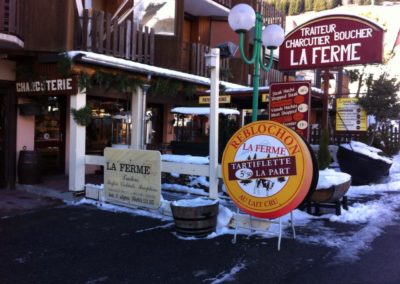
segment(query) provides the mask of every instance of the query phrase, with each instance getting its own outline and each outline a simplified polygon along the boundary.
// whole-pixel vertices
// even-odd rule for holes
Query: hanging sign
[[[376,63],[382,63],[383,57],[383,43],[384,31],[382,27],[372,22],[367,19],[351,15],[327,15],[309,21],[299,26],[288,34],[279,50],[279,70],[295,70],[352,65]]]
[[[104,168],[104,179],[105,199],[107,202],[119,204],[131,207],[144,207],[154,209],[158,208],[160,204],[161,190],[161,156],[159,151],[131,150],[110,148],[106,148],[104,154],[106,164]]]
[[[336,131],[358,131],[356,132],[363,131],[367,131],[367,115],[364,109],[357,103],[359,99],[355,98],[336,98]]]
[[[309,136],[309,115],[311,92],[311,84],[307,81],[300,81],[296,82],[281,83],[274,83],[270,85],[269,119],[281,123],[295,131],[305,139],[308,140]]]
[[[218,97],[219,103],[231,103],[231,96],[229,95],[222,95]],[[210,96],[199,96],[199,104],[210,104]]]
[[[229,195],[235,204],[243,211],[251,215],[262,218],[275,218],[285,215],[294,209],[303,201],[310,189],[314,175],[313,168],[313,163],[310,151],[303,139],[295,132],[282,124],[272,121],[257,121],[246,125],[237,131],[228,142],[224,151],[222,161],[222,171],[223,179]]]

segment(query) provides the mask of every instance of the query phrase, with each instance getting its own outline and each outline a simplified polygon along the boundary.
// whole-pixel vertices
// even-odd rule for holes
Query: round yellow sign
[[[228,142],[225,148],[222,159],[222,171],[223,179],[230,197],[241,210],[251,215],[262,218],[275,218],[285,215],[298,206],[305,198],[310,188],[313,177],[313,164],[311,154],[305,142],[296,132],[277,122],[271,121],[257,121],[246,125],[237,131]]]

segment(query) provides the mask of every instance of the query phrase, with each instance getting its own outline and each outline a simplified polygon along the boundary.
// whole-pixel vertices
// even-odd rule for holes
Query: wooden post
[[[72,115],[70,115],[69,124],[70,122],[70,130],[69,153],[69,191],[83,191],[85,183],[85,163],[86,127],[77,124],[74,120]],[[79,91],[76,95],[72,95],[70,98],[70,107],[76,109],[80,109],[86,105],[86,92]]]
[[[210,122],[209,150],[209,197],[213,199],[218,199],[218,148],[219,144],[218,139],[219,108],[219,90],[220,52],[219,48],[214,48],[210,50],[210,55],[215,57],[215,65],[210,64],[210,74],[211,72],[210,81],[211,81],[210,86],[211,87],[210,94],[210,114],[209,118]]]
[[[323,76],[324,88],[323,99],[323,103],[322,122],[322,129],[326,129],[328,128],[329,120],[328,101],[329,97],[329,80],[330,74],[329,69],[325,69]]]
[[[131,102],[132,122],[132,128],[131,135],[130,148],[138,150],[139,149],[141,149],[142,137],[141,139],[142,132],[141,134],[142,128],[142,116],[143,94],[143,90],[140,86],[135,89],[135,92],[132,92]]]

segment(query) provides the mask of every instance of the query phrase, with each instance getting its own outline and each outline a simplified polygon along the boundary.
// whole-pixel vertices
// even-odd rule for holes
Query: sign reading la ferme
[[[279,70],[304,69],[308,69],[374,63],[382,63],[383,57],[383,41],[384,31],[382,27],[364,18],[351,15],[327,15],[309,21],[297,27],[287,35],[279,51]]]
[[[261,218],[275,218],[285,215],[295,208],[303,201],[310,189],[314,174],[313,169],[314,167],[310,151],[301,137],[291,129],[277,122],[269,121],[258,121],[245,125],[232,136],[225,147],[221,164],[223,180],[229,195],[238,208],[251,215]]]
[[[104,173],[105,201],[115,203],[131,207],[143,207],[155,209],[159,207],[161,194],[161,154],[157,151],[133,150],[106,148],[104,154],[106,162]]]

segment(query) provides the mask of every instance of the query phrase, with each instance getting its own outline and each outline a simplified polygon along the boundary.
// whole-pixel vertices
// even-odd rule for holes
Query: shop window
[[[102,155],[105,147],[116,147],[127,148],[130,143],[131,127],[130,101],[118,99],[94,98],[88,98],[87,104],[91,107],[92,111],[91,122],[86,130],[86,154],[97,155]]]

